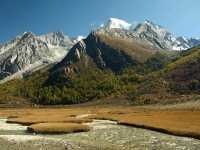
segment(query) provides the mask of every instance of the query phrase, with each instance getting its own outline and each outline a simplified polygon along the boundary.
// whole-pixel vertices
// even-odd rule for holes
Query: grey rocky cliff
[[[16,73],[26,71],[24,70],[29,70],[30,72],[30,68],[34,68],[38,66],[49,64],[60,61],[67,53],[70,48],[74,45],[73,41],[62,33],[58,32],[48,33],[50,34],[39,36],[37,36],[30,32],[25,32],[24,34],[7,43],[0,45],[0,79],[3,79]]]

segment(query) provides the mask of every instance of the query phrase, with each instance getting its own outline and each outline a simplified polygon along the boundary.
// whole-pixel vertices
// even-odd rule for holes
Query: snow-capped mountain
[[[186,38],[182,37],[177,37],[175,36],[171,33],[161,26],[153,23],[154,22],[148,21],[143,22],[145,23],[141,23],[137,25],[133,31],[134,32],[138,35],[139,38],[149,43],[149,44],[158,48],[164,49],[175,50],[184,50],[190,48],[189,43],[189,42]]]
[[[106,23],[101,26],[104,27],[108,29],[124,29],[129,30],[131,26],[132,25],[127,22],[126,21],[115,18],[110,18]]]
[[[4,44],[0,44],[0,79],[4,79],[6,77],[13,75],[21,75],[27,72],[30,72],[39,68],[41,68],[49,64],[57,62],[63,59],[66,55],[71,47],[86,37],[80,36],[74,38],[70,38],[61,32],[55,32],[49,33],[45,35],[38,36],[30,32],[26,32],[23,34],[18,36],[14,39]],[[98,28],[95,32],[99,32],[105,34],[107,34],[111,37],[119,37],[123,39],[131,40],[135,42],[139,42],[143,45],[147,45],[153,48],[159,49],[174,50],[185,50],[200,44],[200,39],[196,38],[192,38],[178,37],[171,33],[167,30],[161,26],[154,23],[150,21],[145,21],[141,23],[136,24],[132,24],[120,19],[112,18]]]
[[[30,32],[26,32],[22,35],[18,36],[13,40],[4,44],[0,45],[0,79],[1,79],[19,72],[23,73],[27,71],[28,69],[30,72],[30,68],[34,70],[35,68],[44,66],[48,64],[54,63],[61,60],[67,53],[70,48],[74,45],[74,42],[67,36],[60,32],[53,32],[45,35],[39,36],[37,36]]]
[[[80,35],[78,36],[70,39],[74,40],[73,41],[73,43],[77,43],[82,40],[86,38],[85,36]]]
[[[128,23],[128,22],[119,19],[113,18],[111,18],[96,31],[101,32],[103,32],[116,37],[132,39],[136,40],[140,40],[141,42],[145,42],[150,45],[156,48],[172,50],[185,50],[200,44],[200,39],[194,38],[192,38],[178,37],[171,33],[163,27],[152,22],[147,20],[142,23],[138,23],[137,25]]]

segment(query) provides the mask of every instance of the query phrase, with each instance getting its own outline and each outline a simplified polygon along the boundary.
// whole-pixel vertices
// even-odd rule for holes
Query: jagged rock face
[[[48,49],[47,45],[42,41],[38,39],[31,33],[25,33],[21,38],[16,44],[15,47],[11,48],[8,52],[1,55],[0,56],[0,71],[5,73],[12,74],[18,71],[23,69],[28,65],[33,63],[41,59],[42,59],[43,56],[44,58]],[[39,50],[42,49],[42,51]]]
[[[72,47],[73,43],[69,38],[58,32],[54,33],[50,33],[46,35],[42,36],[37,36],[30,32],[25,32],[22,36],[18,36],[16,39],[12,40],[12,41],[0,46],[0,79],[2,79],[13,74],[27,69],[31,67],[36,66],[36,64],[41,66],[42,63],[46,64],[47,63],[52,63],[60,60],[67,54],[68,50],[68,49]]]
[[[84,40],[82,40],[75,45],[73,47],[69,52],[67,55],[59,64],[63,66],[67,66],[72,64],[75,63],[80,60],[82,56],[86,54],[86,45]]]
[[[150,44],[158,48],[167,49],[170,47],[170,43],[172,42],[172,37],[171,33],[170,33],[164,29],[159,26],[155,25],[154,25],[150,22],[145,21],[147,22],[143,23],[142,23],[135,27],[134,31],[140,39],[141,39],[148,42]]]
[[[59,46],[68,48],[72,46],[73,45],[72,41],[69,37],[64,35],[64,33],[60,32],[51,32],[53,33],[49,33],[45,35],[41,36],[40,35],[40,39],[46,42],[48,46],[49,45],[54,46]]]
[[[150,21],[146,20],[145,22],[137,24],[138,25],[131,24],[119,19],[112,18],[103,25],[98,29],[100,31],[108,34],[114,37],[118,37],[126,39],[132,39],[140,41],[144,43],[146,43],[153,47],[168,50],[185,50],[192,47],[196,46],[200,44],[200,39],[196,38],[177,37],[171,33],[161,26],[157,25]]]
[[[20,39],[22,37],[17,36],[16,38],[4,44],[0,45],[0,54],[1,54],[14,47]]]
[[[137,35],[133,32],[127,31],[129,30],[114,28],[109,29],[111,28],[98,28],[96,32],[103,34],[105,34],[111,37],[115,37],[120,38],[131,40],[137,40]]]
[[[100,34],[98,33],[91,33],[86,40],[86,42],[87,48],[86,46],[87,53],[93,60],[97,65],[100,68],[108,68],[116,72],[116,71],[120,71],[122,69],[126,67],[134,64],[134,62],[133,60],[128,54],[121,50],[116,48],[112,47],[102,40],[101,39],[97,34]]]
[[[103,41],[100,36],[98,32],[93,32],[84,40],[82,40],[78,43],[72,48],[64,59],[59,64],[55,66],[53,70],[54,74],[52,75],[55,75],[55,73],[63,73],[62,71],[63,69],[66,74],[73,72],[77,72],[78,70],[90,68],[94,66],[95,66],[100,69],[110,69],[115,72],[121,71],[123,69],[127,67],[137,65],[139,62],[124,51],[120,49],[115,48]]]

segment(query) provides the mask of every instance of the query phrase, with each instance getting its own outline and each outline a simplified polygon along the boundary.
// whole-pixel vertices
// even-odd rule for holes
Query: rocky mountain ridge
[[[145,21],[141,23],[133,24],[126,22],[126,21],[114,18],[110,18],[107,22],[102,25],[98,30],[102,32],[108,33],[113,36],[122,38],[121,37],[129,39],[136,39],[146,43],[154,47],[162,49],[173,50],[185,50],[192,47],[196,46],[200,44],[200,39],[198,38],[188,38],[180,36],[176,36],[163,27],[152,22],[153,21],[145,20]]]
[[[60,32],[53,32],[46,35],[38,36],[37,36],[31,32],[26,32],[22,35],[18,36],[14,39],[4,44],[0,45],[0,75],[1,79],[14,74],[20,71],[22,72],[32,67],[34,68],[42,65],[54,63],[59,61],[66,55],[68,51],[74,44],[74,42],[67,36]]]

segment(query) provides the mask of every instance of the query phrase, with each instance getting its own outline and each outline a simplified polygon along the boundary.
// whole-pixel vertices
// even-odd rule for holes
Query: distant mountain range
[[[37,36],[30,32],[26,32],[22,35],[19,35],[14,39],[4,44],[0,45],[0,78],[2,79],[6,77],[10,76],[14,74],[17,76],[21,76],[25,72],[41,68],[42,67],[52,63],[59,62],[66,55],[68,51],[74,44],[74,43],[78,41],[73,40],[67,36],[60,32],[55,32],[49,33],[45,35]]]
[[[112,18],[106,23],[90,33],[86,38],[81,36],[75,38],[71,38],[59,32],[55,32],[44,35],[37,36],[30,32],[27,32],[17,37],[13,40],[0,46],[0,73],[1,77],[0,96],[0,103],[6,103],[14,99],[16,100],[27,99],[39,104],[68,104],[81,103],[106,97],[121,96],[128,99],[132,103],[143,104],[181,102],[179,95],[184,93],[194,94],[200,91],[200,80],[199,76],[200,60],[200,52],[199,39],[187,39],[183,37],[177,37],[172,34],[162,27],[149,21],[135,25],[130,24],[122,20]],[[20,77],[26,77],[20,80],[10,80]],[[188,97],[180,96],[186,101]]]
[[[101,30],[105,30],[108,34],[108,32],[113,35],[118,36],[125,38],[132,38],[140,40],[149,44],[154,47],[162,49],[173,50],[185,50],[200,44],[200,38],[187,38],[180,36],[178,37],[168,31],[163,27],[152,22],[147,20],[142,23],[135,24],[131,24],[123,20],[118,19],[114,18],[110,18],[106,23],[101,26]]]
[[[49,33],[45,35],[38,36],[30,32],[26,32],[23,34],[18,36],[14,39],[4,44],[0,45],[0,79],[4,79],[2,82],[15,78],[23,77],[25,74],[33,72],[51,64],[57,63],[63,59],[67,54],[70,48],[71,48],[78,42],[86,37],[80,36],[73,38],[69,37],[65,35],[61,32],[55,32]],[[200,39],[180,37],[175,36],[164,28],[151,22],[152,21],[146,21],[142,23],[135,24],[131,24],[123,20],[112,18],[105,23],[96,29],[94,32],[98,32],[99,34],[108,36],[111,38],[117,38],[129,41],[128,43],[131,43],[140,47],[139,49],[149,49],[152,51],[157,51],[158,49],[165,50],[185,50],[192,47],[196,46],[200,44]]]

